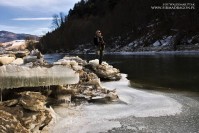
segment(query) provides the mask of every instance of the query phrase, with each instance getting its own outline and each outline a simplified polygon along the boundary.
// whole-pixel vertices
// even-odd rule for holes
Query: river
[[[131,82],[131,86],[142,89],[151,89],[161,91],[183,91],[199,93],[199,53],[187,52],[189,53],[153,53],[149,52],[144,54],[128,54],[122,55],[123,54],[114,55],[105,55],[104,60],[110,64],[117,68],[123,73],[127,74],[129,76],[127,77]],[[63,57],[66,54],[52,54],[47,56],[47,61],[51,62],[55,61]],[[86,60],[95,59],[95,55],[77,55]]]
[[[106,87],[110,89],[117,89],[119,98],[124,102],[105,105],[88,104],[69,109],[69,110],[62,107],[54,109],[59,114],[60,118],[53,128],[51,132],[75,132],[80,132],[84,133],[89,132],[114,132],[118,133],[123,132],[177,132],[181,133],[184,132],[199,132],[198,128],[199,124],[199,81],[199,61],[198,63],[199,54],[195,53],[149,53],[142,54],[131,54],[120,55],[116,54],[112,55],[105,55],[104,60],[115,67],[120,69],[123,74],[123,78],[119,81],[101,83]],[[53,55],[46,55],[46,58],[50,63],[64,56],[64,54],[55,54]],[[95,55],[78,55],[82,58],[87,60],[94,59]]]

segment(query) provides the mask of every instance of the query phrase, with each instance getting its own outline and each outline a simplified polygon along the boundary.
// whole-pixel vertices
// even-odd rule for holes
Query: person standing
[[[97,48],[97,52],[96,52],[98,56],[99,60],[99,64],[101,65],[103,57],[104,47],[105,49],[105,43],[103,39],[102,32],[101,34],[100,30],[97,30],[94,37],[94,43]]]

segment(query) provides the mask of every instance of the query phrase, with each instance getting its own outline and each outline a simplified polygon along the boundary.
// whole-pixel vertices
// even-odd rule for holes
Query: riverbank
[[[33,50],[26,55],[25,53],[23,58],[19,58],[15,54],[11,55],[3,54],[0,57],[1,64],[0,69],[0,78],[2,82],[0,82],[1,93],[0,112],[0,132],[38,132],[49,131],[47,126],[51,124],[56,118],[52,107],[55,106],[64,105],[67,109],[72,105],[78,106],[85,102],[86,103],[90,102],[92,103],[99,102],[106,103],[113,102],[118,100],[118,96],[116,90],[108,90],[101,86],[101,80],[111,81],[114,80],[119,80],[121,77],[120,71],[112,66],[103,61],[100,66],[98,60],[92,60],[87,62],[78,57],[65,57],[51,64],[49,64],[43,59],[43,55],[37,50]],[[8,63],[7,59],[12,59]],[[20,62],[17,61],[20,59]]]
[[[158,131],[165,132],[171,132],[173,131],[178,132],[176,129],[183,132],[188,131],[192,132],[196,131],[198,124],[196,119],[191,120],[193,117],[198,118],[198,102],[194,99],[198,99],[198,95],[194,98],[185,96],[187,95],[179,95],[179,93],[175,93],[171,94],[152,89],[152,91],[144,86],[140,89],[134,87],[134,83],[138,80],[132,79],[138,77],[154,79],[155,83],[160,82],[156,79],[161,79],[165,77],[164,70],[170,70],[165,72],[170,76],[168,78],[172,80],[175,79],[175,82],[181,84],[186,83],[186,81],[181,82],[177,82],[176,77],[167,72],[173,72],[174,68],[177,70],[182,70],[180,66],[191,64],[186,68],[196,65],[197,58],[190,58],[194,61],[188,63],[187,60],[182,60],[181,57],[179,66],[175,66],[166,61],[170,61],[173,63],[179,62],[177,56],[167,56],[163,54],[160,56],[154,56],[152,53],[152,56],[139,56],[135,55],[131,56],[116,56],[114,55],[106,57],[105,54],[105,60],[122,71],[129,74],[128,77],[131,81],[127,80],[125,75],[122,75],[122,79],[118,81],[108,82],[101,82],[98,91],[93,90],[87,86],[87,89],[84,88],[85,86],[70,85],[49,87],[38,87],[37,91],[46,96],[50,94],[56,94],[53,98],[50,95],[51,101],[46,104],[53,120],[40,131],[41,132],[85,132],[149,132],[147,131],[154,132]],[[103,67],[99,67],[96,60],[91,61],[90,67],[82,67],[80,66],[87,62],[77,57],[64,57],[65,54],[55,54],[51,55],[44,55],[44,60],[49,60],[51,65],[69,65],[74,70],[78,70],[83,68],[87,68],[86,74],[80,78],[90,84],[89,79],[93,79],[95,76],[89,73],[88,69],[92,67],[92,65],[100,70],[108,70],[108,64],[104,62]],[[119,97],[119,99],[111,101],[103,100],[101,95],[95,95],[100,91],[107,92],[111,92],[112,96],[116,96],[115,98]],[[189,76],[194,77],[198,75],[186,74],[187,70],[183,72],[186,76],[182,75],[182,71],[178,71],[181,73],[180,77],[187,77]],[[20,100],[27,100],[28,97],[25,92]],[[92,101],[82,100],[83,96],[85,98],[94,98]],[[164,66],[171,66],[171,70],[167,68],[161,68]],[[42,113],[41,114],[43,120],[44,116],[49,116]],[[148,69],[152,74],[148,76]],[[167,126],[160,127],[164,125],[158,122],[164,123]],[[195,69],[190,70],[196,74]],[[18,88],[20,89],[14,92],[17,92],[24,88]],[[67,94],[63,98],[63,93]],[[15,107],[16,103],[10,107]],[[191,121],[192,125],[189,125],[189,121]],[[73,91],[78,92],[74,95]],[[77,101],[76,96],[80,97]],[[156,77],[156,71],[158,76],[160,77]],[[69,91],[72,95],[68,95]],[[18,106],[22,106],[20,104],[17,103]],[[167,123],[172,123],[173,126]],[[60,89],[62,91],[55,91]],[[121,63],[121,66],[117,65]],[[75,59],[77,63],[74,62]],[[48,106],[53,104],[53,106]]]
[[[191,98],[182,95],[176,94],[160,93],[162,92],[152,91],[138,90],[134,88],[129,87],[129,80],[126,79],[126,75],[123,75],[121,80],[116,82],[106,82],[102,84],[107,88],[116,88],[121,101],[111,104],[106,105],[102,104],[84,104],[76,108],[71,108],[70,111],[67,111],[63,108],[56,108],[55,111],[59,117],[58,121],[51,128],[53,132],[72,132],[70,133],[80,132],[84,133],[91,132],[107,132],[112,133],[129,132],[174,132],[178,133],[185,132],[198,132],[198,120],[199,102]]]
[[[137,46],[136,44],[132,45],[131,43],[123,46],[118,46],[120,45],[113,47],[114,46],[110,47],[107,43],[108,46],[105,49],[105,54],[123,54],[121,53],[130,54],[148,53],[152,52],[153,53],[184,53],[182,52],[187,53],[195,52],[195,53],[199,52],[199,45],[198,43],[193,45],[194,44],[180,45],[176,46],[176,47],[175,51],[171,45],[155,46]],[[54,51],[54,52],[60,53],[77,54],[95,54],[96,52],[96,47],[92,44],[88,43],[90,44],[83,44],[79,46],[75,49],[68,51],[64,51],[63,49]],[[47,51],[47,53],[52,53],[53,51]],[[136,47],[133,46],[136,45]]]
[[[130,52],[105,52],[105,56],[106,54],[109,55],[157,55],[155,54],[159,55],[157,54],[162,55],[198,55],[199,53],[199,51],[195,50],[189,50],[191,51],[185,50],[183,51],[146,51]],[[92,53],[90,54],[94,54],[96,53]]]

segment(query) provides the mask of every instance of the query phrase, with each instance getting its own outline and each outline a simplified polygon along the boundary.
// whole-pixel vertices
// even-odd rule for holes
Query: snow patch
[[[4,35],[6,34],[2,33],[1,32],[0,37],[4,37]]]
[[[166,46],[170,44],[172,37],[173,36],[169,36],[161,40],[157,40],[154,44],[153,42],[153,46],[157,47],[158,46],[162,46],[160,45],[165,46]],[[161,42],[161,43],[160,44],[160,42]]]

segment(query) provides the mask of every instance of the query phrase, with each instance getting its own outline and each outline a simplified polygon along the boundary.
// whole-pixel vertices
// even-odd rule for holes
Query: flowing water
[[[123,77],[120,81],[108,82],[103,83],[103,86],[110,89],[116,89],[120,99],[123,102],[108,104],[88,104],[79,106],[79,107],[68,109],[61,107],[55,109],[56,112],[60,117],[54,126],[51,131],[63,133],[79,132],[83,133],[90,132],[145,132],[199,132],[198,128],[199,124],[199,82],[198,84],[199,76],[199,54],[186,54],[182,53],[178,54],[149,54],[144,54],[140,55],[136,54],[132,55],[105,55],[104,60],[111,64],[115,67],[120,69],[122,73],[126,73],[127,75],[123,74]],[[47,55],[46,58],[51,62],[63,57],[63,55]],[[94,55],[79,55],[84,59],[95,59]]]

